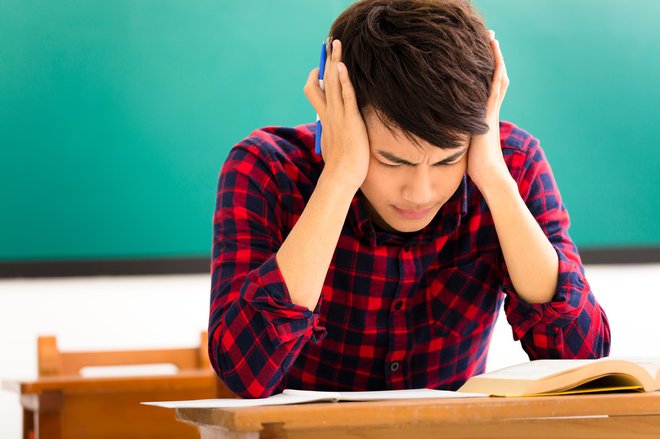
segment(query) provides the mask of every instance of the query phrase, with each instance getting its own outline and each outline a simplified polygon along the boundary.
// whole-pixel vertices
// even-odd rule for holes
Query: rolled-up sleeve
[[[211,300],[209,323],[209,354],[212,365],[226,386],[238,396],[254,398],[270,396],[276,388],[307,342],[321,340],[325,334],[324,328],[319,325],[319,304],[314,312],[292,302],[275,256],[283,240],[281,226],[282,218],[277,186],[267,163],[251,150],[252,145],[232,149],[220,172],[213,226],[213,246]]]
[[[558,269],[557,288],[551,301],[543,304],[529,304],[517,295],[504,264],[502,289],[505,294],[505,313],[513,331],[514,340],[519,340],[530,359],[561,358],[597,358],[609,355],[610,345],[610,333],[609,324],[605,313],[598,303],[585,276],[584,270],[578,251],[569,234],[570,219],[562,200],[549,164],[538,142],[531,135],[526,141],[526,147],[513,158],[513,169],[520,172],[512,172],[517,181],[520,193],[529,209],[534,216],[557,253],[559,262]]]

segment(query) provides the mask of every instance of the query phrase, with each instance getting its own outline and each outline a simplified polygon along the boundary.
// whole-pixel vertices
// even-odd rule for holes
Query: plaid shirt
[[[319,390],[373,390],[419,388],[456,389],[472,375],[484,372],[491,336],[502,302],[515,339],[519,339],[530,358],[596,358],[609,354],[610,339],[608,319],[592,294],[576,248],[568,234],[569,219],[549,165],[537,140],[511,123],[500,124],[503,155],[521,195],[559,255],[558,289],[550,304],[528,304],[516,295],[506,268],[489,208],[467,174],[455,193],[426,228],[413,234],[390,233],[375,227],[364,208],[361,190],[354,196],[314,312],[292,302],[274,256],[309,201],[324,165],[321,157],[314,154],[315,124],[293,127],[268,127],[254,132],[231,150],[220,174],[214,219],[209,351],[211,363],[228,388],[241,397],[264,397],[287,388]]]

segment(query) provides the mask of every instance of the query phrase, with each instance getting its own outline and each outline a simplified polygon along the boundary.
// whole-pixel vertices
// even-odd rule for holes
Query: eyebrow
[[[376,151],[379,155],[387,160],[397,164],[401,164],[409,166],[416,166],[417,164],[412,163],[393,154],[389,152],[381,150]],[[465,148],[457,152],[434,164],[433,166],[438,165],[443,165],[448,164],[452,162],[460,157],[466,152],[467,148]]]

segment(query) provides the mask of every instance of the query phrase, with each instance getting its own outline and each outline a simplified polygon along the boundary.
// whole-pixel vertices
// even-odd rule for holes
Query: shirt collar
[[[449,200],[444,204],[430,223],[423,229],[413,234],[404,236],[395,232],[384,231],[375,226],[365,207],[366,199],[361,190],[357,192],[352,201],[349,211],[349,221],[357,238],[373,247],[378,245],[391,244],[408,245],[429,244],[441,237],[455,232],[458,228],[462,219],[467,213],[468,198],[467,191],[467,176],[464,175],[458,188]]]

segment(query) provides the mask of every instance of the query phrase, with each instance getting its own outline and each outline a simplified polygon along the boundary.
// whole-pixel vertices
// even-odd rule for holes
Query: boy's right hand
[[[347,184],[350,189],[356,192],[365,180],[368,170],[370,153],[368,136],[366,127],[358,107],[355,92],[349,77],[345,64],[341,62],[341,41],[333,40],[329,50],[324,75],[324,86],[325,92],[320,88],[318,80],[318,67],[311,71],[304,89],[305,94],[319,116],[322,126],[322,141],[321,145],[324,167],[323,174],[329,175],[338,183]]]

